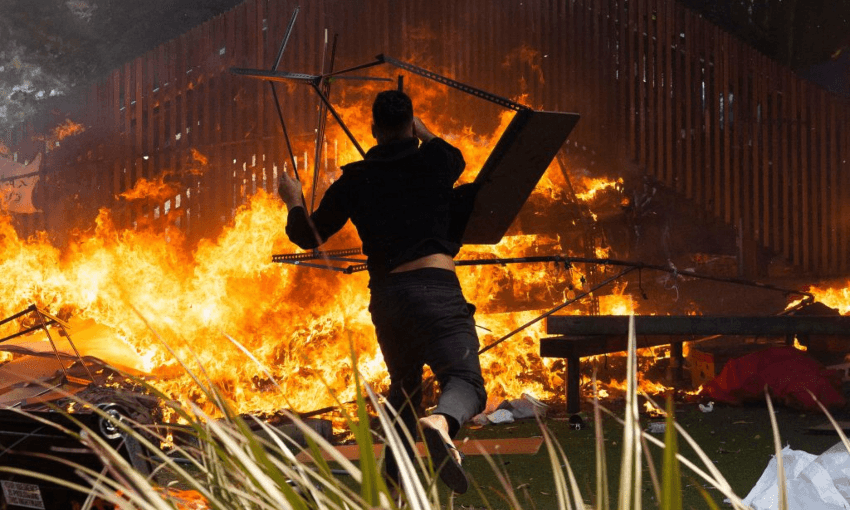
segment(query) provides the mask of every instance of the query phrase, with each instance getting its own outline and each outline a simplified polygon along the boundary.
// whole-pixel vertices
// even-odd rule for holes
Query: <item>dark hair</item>
[[[396,131],[402,128],[413,119],[413,108],[411,99],[404,92],[392,89],[380,92],[377,96],[372,106],[373,122],[378,129],[389,132]]]

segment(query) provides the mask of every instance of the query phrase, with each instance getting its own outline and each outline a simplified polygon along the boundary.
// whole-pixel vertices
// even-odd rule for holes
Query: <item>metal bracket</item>
[[[66,381],[78,384],[95,384],[93,375],[84,361],[72,340],[69,331],[71,325],[33,304],[26,309],[10,316],[4,319],[0,320],[0,326],[28,314],[34,313],[38,324],[2,338],[0,338],[0,343],[19,337],[40,329],[44,331],[63,372]],[[66,337],[78,360],[86,371],[89,377],[89,381],[72,376],[68,374],[59,352],[48,328],[50,325],[57,325],[60,331],[60,335]]]
[[[515,102],[511,100],[482,90],[465,84],[412,64],[394,58],[380,53],[376,58],[379,62],[384,62],[418,75],[486,100],[492,102],[509,109],[517,111],[531,109],[530,107]]]

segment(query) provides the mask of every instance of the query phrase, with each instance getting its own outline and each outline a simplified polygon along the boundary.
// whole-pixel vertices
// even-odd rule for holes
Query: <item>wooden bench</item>
[[[790,343],[795,336],[821,335],[830,336],[850,336],[850,316],[790,316],[635,316],[635,329],[638,348],[671,344],[671,368],[675,379],[681,380],[683,363],[682,346],[683,342],[714,336],[783,337]],[[547,318],[546,333],[554,336],[541,339],[540,357],[563,358],[567,359],[567,413],[577,413],[580,409],[580,359],[584,357],[626,351],[629,316],[554,316]]]

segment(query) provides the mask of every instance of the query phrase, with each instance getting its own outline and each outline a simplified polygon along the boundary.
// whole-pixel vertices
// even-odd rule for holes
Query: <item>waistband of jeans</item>
[[[459,281],[455,272],[445,269],[428,267],[395,273],[387,273],[378,279],[371,277],[370,284],[370,288],[402,284],[410,282],[424,282],[422,281],[449,283],[459,285]]]

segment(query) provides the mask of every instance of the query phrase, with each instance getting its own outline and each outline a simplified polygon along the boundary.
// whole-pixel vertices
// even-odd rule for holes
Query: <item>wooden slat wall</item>
[[[339,33],[336,69],[364,62],[383,52],[420,64],[496,94],[519,98],[537,108],[579,112],[584,116],[568,142],[568,151],[587,151],[607,158],[606,166],[627,160],[718,218],[742,230],[743,235],[784,256],[806,273],[822,275],[847,274],[850,255],[850,189],[848,103],[802,80],[672,0],[533,0],[500,3],[498,8],[486,0],[436,0],[427,6],[414,1],[318,0],[302,7],[281,67],[301,73],[319,70],[326,28],[330,42]],[[176,225],[194,240],[214,235],[259,188],[274,192],[276,178],[288,160],[268,84],[231,75],[229,66],[270,68],[296,0],[249,0],[114,71],[82,95],[84,108],[74,117],[93,127],[79,137],[80,154],[59,156],[62,150],[49,152],[45,169],[50,183],[63,181],[63,188],[45,190],[49,205],[44,214],[23,219],[24,230],[65,227],[68,197],[84,188],[91,215],[102,205],[111,208],[116,225],[129,228],[147,221],[165,224],[165,214],[178,218]],[[305,87],[277,86],[303,178],[311,181],[316,100]],[[180,189],[177,195],[162,201],[130,201],[119,197],[144,179],[162,178]],[[25,128],[2,135],[12,147],[28,136]],[[193,158],[193,148],[210,160],[203,166]],[[59,175],[80,175],[79,183]],[[346,85],[334,84],[336,98]]]

